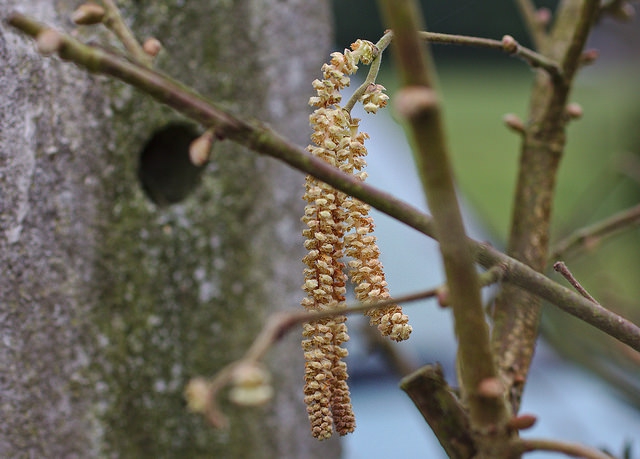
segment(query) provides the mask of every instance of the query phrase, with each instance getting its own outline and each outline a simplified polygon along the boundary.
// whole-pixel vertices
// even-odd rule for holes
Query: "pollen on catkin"
[[[303,199],[307,202],[302,220],[306,226],[303,232],[307,254],[302,260],[305,264],[303,289],[308,295],[301,301],[306,310],[320,311],[344,308],[347,277],[342,259],[345,254],[353,259],[349,263],[349,275],[356,286],[356,294],[359,301],[370,302],[388,299],[389,295],[375,237],[371,234],[374,227],[367,205],[308,175]],[[357,70],[357,63],[370,64],[379,52],[371,42],[359,40],[343,53],[332,53],[330,62],[322,66],[323,79],[312,82],[316,93],[308,102],[317,108],[309,118],[313,131],[308,151],[332,165],[363,180],[366,180],[365,163],[366,149],[363,142],[369,137],[358,129],[359,120],[351,118],[350,114],[340,106],[342,89],[350,84],[349,76]],[[304,324],[302,345],[305,357],[305,376],[304,399],[311,424],[312,435],[319,439],[329,438],[334,430],[342,435],[352,432],[356,425],[347,383],[348,375],[346,364],[343,360],[348,354],[343,345],[348,339],[345,315],[339,315]],[[397,341],[407,338],[412,330],[398,305],[370,312],[371,321],[383,334]],[[371,84],[359,100],[367,112],[372,113],[385,106],[388,99],[381,85]]]

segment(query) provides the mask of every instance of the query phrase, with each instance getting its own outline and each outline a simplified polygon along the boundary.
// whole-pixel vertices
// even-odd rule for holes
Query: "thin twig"
[[[565,263],[561,261],[557,261],[553,266],[554,270],[562,275],[582,296],[594,303],[599,304],[588,292],[573,275]]]
[[[591,248],[603,240],[616,234],[623,230],[628,229],[640,224],[640,204],[617,213],[601,221],[578,230],[556,243],[549,258],[552,261],[562,257],[566,258],[582,250]]]
[[[510,47],[506,47],[503,41],[477,37],[421,31],[419,35],[421,39],[434,44],[462,45],[493,49],[505,52],[513,56],[520,58],[529,64],[532,68],[542,68],[555,78],[562,78],[561,69],[557,63],[543,55],[521,45],[512,38]],[[365,92],[369,85],[375,82],[380,69],[382,54],[391,42],[393,38],[393,32],[388,32],[375,44],[380,53],[374,60],[371,65],[365,81],[355,90],[344,107],[346,111],[350,112],[358,100]]]
[[[545,70],[554,77],[562,78],[562,72],[558,63],[537,52],[525,47],[521,45],[514,39],[510,38],[510,45],[506,46],[505,41],[469,36],[458,35],[428,32],[420,32],[419,34],[422,39],[431,43],[440,44],[463,45],[493,49],[505,52],[513,56],[520,58],[535,68],[541,68]]]
[[[561,441],[545,439],[518,439],[513,448],[520,453],[536,451],[552,451],[562,453],[568,456],[586,459],[613,459],[609,455],[596,449],[579,444]]]
[[[536,49],[542,50],[548,37],[543,23],[539,19],[535,5],[532,0],[516,0],[516,3],[519,9],[528,31],[532,42],[533,42]]]
[[[232,115],[214,103],[169,77],[98,49],[87,46],[60,32],[61,45],[57,52],[62,58],[72,61],[92,72],[108,75],[128,83],[206,127],[216,127],[216,131],[223,138],[228,138],[257,152],[285,162],[295,169],[314,176],[337,189],[370,205],[383,213],[432,238],[436,238],[431,217],[423,212],[390,194],[373,187],[350,175],[345,173],[287,141],[267,127],[256,122],[250,123]],[[525,265],[485,244],[469,239],[469,247],[475,254],[477,261],[487,269],[500,264],[506,268],[506,274],[504,280],[544,299],[610,335],[640,352],[640,328],[619,316],[605,309],[597,314],[593,314],[592,303]],[[8,23],[34,38],[50,28],[21,14],[13,13],[8,19]]]
[[[358,303],[339,309],[319,312],[315,311],[300,311],[280,312],[273,315],[269,318],[255,339],[250,347],[240,359],[232,362],[221,369],[209,380],[207,388],[208,392],[207,397],[208,402],[205,411],[205,416],[214,427],[220,428],[226,426],[226,418],[220,410],[217,404],[217,397],[219,392],[232,381],[234,369],[243,364],[254,364],[259,362],[270,348],[290,330],[296,325],[338,315],[342,315],[367,311],[387,307],[394,304],[412,302],[437,296],[439,289],[435,288],[421,292],[374,303]]]
[[[132,59],[147,67],[151,67],[152,63],[152,57],[144,51],[143,47],[139,43],[130,29],[126,24],[123,19],[118,8],[113,0],[102,0],[105,10],[105,16],[103,20],[104,25],[116,35],[130,55]]]
[[[546,56],[559,62],[562,69],[562,79],[554,79],[542,72],[538,72],[532,92],[528,120],[523,133],[516,189],[512,206],[511,226],[507,248],[508,255],[522,262],[537,271],[542,272],[547,264],[553,200],[555,194],[558,172],[566,141],[566,107],[575,75],[580,63],[587,37],[598,12],[599,0],[562,1],[555,13],[555,20],[547,42],[542,49]],[[492,341],[494,353],[499,364],[502,379],[508,386],[513,412],[518,412],[521,396],[537,342],[541,305],[540,296],[535,292],[525,292],[506,284],[497,295],[492,312],[493,326]]]

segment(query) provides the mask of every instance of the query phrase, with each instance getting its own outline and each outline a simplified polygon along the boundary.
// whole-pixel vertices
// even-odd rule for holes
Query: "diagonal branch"
[[[579,444],[561,441],[545,439],[522,439],[515,442],[514,448],[519,454],[534,451],[548,451],[561,453],[571,457],[579,457],[585,459],[612,459],[612,457],[601,451]]]
[[[61,42],[60,53],[65,58],[93,72],[109,75],[128,83],[153,97],[158,101],[171,107],[207,127],[216,126],[229,138],[259,153],[281,160],[296,169],[316,177],[337,189],[355,197],[425,235],[436,238],[431,217],[416,208],[341,171],[285,140],[268,128],[256,122],[252,124],[229,114],[212,102],[167,76],[96,48],[89,47],[66,35],[58,33]],[[502,266],[506,273],[503,280],[536,295],[609,334],[640,352],[640,329],[625,319],[603,308],[593,315],[592,303],[525,265],[485,244],[471,240],[467,240],[479,264],[488,269],[495,266]],[[52,29],[25,16],[15,13],[9,17],[9,23],[34,38],[44,31]]]
[[[562,71],[558,63],[541,54],[521,45],[509,35],[505,35],[501,41],[498,40],[468,36],[429,32],[419,32],[420,37],[426,41],[435,44],[464,45],[499,50],[521,59],[529,64],[532,68],[542,68],[555,78],[562,78]]]

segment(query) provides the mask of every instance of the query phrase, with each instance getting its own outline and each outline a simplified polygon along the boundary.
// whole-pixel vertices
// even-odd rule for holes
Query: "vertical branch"
[[[525,128],[521,150],[518,179],[508,246],[508,254],[540,272],[544,270],[547,258],[552,203],[557,173],[565,143],[565,129],[567,118],[565,109],[573,80],[588,33],[597,15],[599,2],[595,0],[564,0],[559,7],[555,24],[543,53],[561,63],[563,78],[552,78],[542,72],[538,73],[532,93],[529,122]],[[540,299],[511,285],[506,285],[496,299],[493,315],[494,323],[493,346],[498,358],[502,380],[509,386],[514,412],[518,410],[521,393],[535,347],[540,311]]]
[[[405,117],[414,147],[416,165],[424,187],[429,205],[434,217],[436,236],[440,244],[455,321],[456,334],[459,340],[458,363],[463,391],[464,401],[468,405],[472,425],[481,430],[503,425],[506,417],[506,410],[502,398],[493,394],[489,396],[481,390],[487,381],[495,380],[497,372],[491,353],[488,328],[482,307],[478,277],[475,268],[472,252],[469,248],[455,191],[440,109],[434,87],[430,58],[418,34],[419,27],[415,18],[420,17],[415,2],[410,0],[384,0],[380,2],[388,24],[393,29],[395,52],[404,88],[397,95],[396,107],[401,116]]]

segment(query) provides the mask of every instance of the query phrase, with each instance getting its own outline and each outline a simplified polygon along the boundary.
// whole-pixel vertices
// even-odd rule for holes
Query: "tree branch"
[[[373,61],[370,66],[369,71],[365,80],[354,92],[345,105],[343,109],[350,113],[353,108],[358,101],[365,93],[370,84],[374,84],[376,80],[382,61],[382,54],[391,42],[392,38],[392,32],[387,32],[375,45],[378,51],[378,56]]]
[[[613,459],[609,455],[596,449],[590,448],[579,444],[553,440],[543,439],[520,439],[515,444],[514,449],[520,453],[536,451],[550,451],[562,453],[568,456],[589,459]]]
[[[558,63],[548,58],[541,54],[520,45],[514,38],[506,34],[502,41],[478,37],[457,35],[429,32],[420,32],[419,34],[422,39],[434,44],[441,44],[462,45],[493,49],[505,52],[511,55],[522,59],[534,68],[541,68],[548,72],[552,77],[562,78],[562,72]]]
[[[571,256],[582,250],[591,248],[599,243],[603,240],[616,234],[623,230],[640,224],[640,205],[635,206],[622,211],[592,225],[579,229],[565,238],[557,242],[553,248],[549,257],[550,261],[556,260],[561,257],[566,258]]]
[[[552,32],[540,52],[561,63],[563,79],[554,79],[542,72],[538,72],[531,98],[529,121],[524,130],[517,183],[507,253],[540,273],[545,269],[548,257],[549,232],[557,173],[566,141],[565,129],[568,119],[566,107],[571,87],[589,31],[599,11],[599,0],[563,0],[558,9]],[[507,284],[499,293],[494,304],[492,343],[499,363],[502,380],[509,386],[513,411],[517,412],[537,339],[541,302],[537,295],[527,293]]]
[[[337,189],[361,200],[382,212],[427,236],[435,238],[431,217],[412,206],[345,173],[286,141],[268,128],[255,122],[250,123],[237,118],[183,85],[160,73],[143,67],[97,48],[89,47],[66,35],[59,33],[61,41],[60,53],[67,59],[93,72],[109,75],[128,83],[206,127],[215,126],[217,132],[259,153],[281,160],[296,169],[316,177]],[[506,271],[504,280],[541,297],[571,314],[584,320],[640,352],[640,329],[624,319],[608,311],[592,319],[590,302],[525,265],[485,244],[468,239],[468,243],[480,264],[487,269],[501,264]],[[9,23],[34,38],[46,30],[53,30],[46,26],[18,13],[9,16]]]
[[[429,207],[433,213],[436,236],[440,246],[454,319],[455,332],[459,342],[457,360],[463,402],[469,409],[471,425],[477,430],[498,429],[507,423],[508,412],[502,396],[489,396],[481,390],[483,382],[497,379],[497,369],[491,351],[488,325],[486,321],[480,294],[480,287],[472,253],[468,249],[468,242],[456,194],[439,102],[434,89],[431,60],[418,34],[420,28],[416,18],[420,17],[417,2],[410,0],[381,0],[380,5],[387,22],[394,33],[394,51],[404,88],[397,93],[396,110],[407,122],[407,129],[413,141],[414,157],[418,173],[421,179]]]

